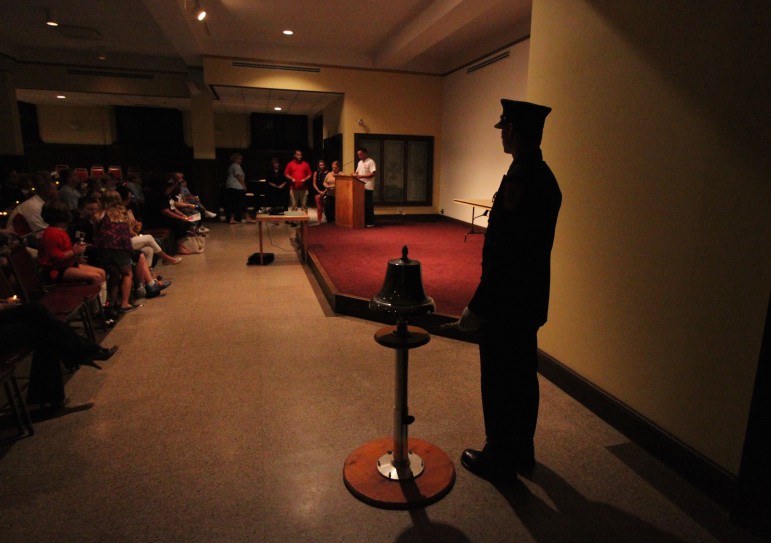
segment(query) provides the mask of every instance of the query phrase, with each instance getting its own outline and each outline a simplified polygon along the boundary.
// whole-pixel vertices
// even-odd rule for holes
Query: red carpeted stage
[[[382,317],[371,316],[366,307],[369,299],[379,292],[383,284],[389,260],[400,258],[402,246],[408,245],[410,258],[420,261],[425,293],[435,300],[437,314],[429,320],[435,324],[455,320],[469,301],[478,283],[481,271],[481,250],[484,236],[472,234],[463,242],[470,225],[438,216],[404,216],[396,218],[378,218],[378,226],[367,229],[353,229],[324,224],[309,228],[307,239],[311,266],[332,308],[338,313],[385,321]]]

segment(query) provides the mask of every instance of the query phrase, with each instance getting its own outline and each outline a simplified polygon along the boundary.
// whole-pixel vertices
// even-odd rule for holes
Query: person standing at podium
[[[308,182],[312,176],[311,168],[308,163],[303,160],[302,152],[299,149],[294,151],[294,158],[286,167],[284,173],[285,177],[291,184],[290,198],[292,211],[296,211],[300,206],[302,211],[307,213]]]
[[[374,226],[374,195],[376,171],[376,165],[373,159],[368,156],[367,148],[361,147],[357,149],[357,156],[359,160],[356,170],[352,176],[364,183],[365,226],[369,228]]]

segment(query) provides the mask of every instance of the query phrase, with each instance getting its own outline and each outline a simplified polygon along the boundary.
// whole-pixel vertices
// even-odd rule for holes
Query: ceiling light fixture
[[[56,96],[57,99],[65,99],[66,97],[65,95],[61,95],[61,94]]]
[[[283,34],[289,36],[293,35],[295,33],[291,30],[287,29],[285,30],[283,30]]]
[[[45,8],[45,15],[46,25],[54,27],[59,26],[58,18],[56,13],[54,9],[50,8]]]
[[[199,21],[203,21],[206,17],[207,13],[206,12],[201,6],[199,1],[196,1],[196,19]]]
[[[102,61],[107,60],[107,53],[105,48],[104,47],[99,47],[97,58]]]
[[[282,111],[282,108],[277,106],[277,107],[272,108],[276,111]]]

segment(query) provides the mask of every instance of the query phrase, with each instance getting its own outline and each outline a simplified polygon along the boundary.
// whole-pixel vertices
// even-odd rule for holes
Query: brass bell
[[[406,316],[430,313],[436,309],[433,299],[426,296],[422,283],[420,261],[408,259],[408,249],[406,245],[402,249],[402,258],[390,260],[388,264],[386,277],[380,292],[369,301],[369,310],[393,314],[401,317]]]

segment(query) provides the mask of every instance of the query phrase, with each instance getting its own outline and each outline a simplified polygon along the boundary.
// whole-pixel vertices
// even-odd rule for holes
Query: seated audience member
[[[119,186],[116,191],[120,196],[124,207],[126,207],[129,220],[129,226],[131,233],[131,241],[133,249],[143,253],[148,264],[152,267],[154,255],[157,255],[165,264],[179,264],[183,259],[171,256],[164,252],[153,236],[148,234],[142,234],[142,222],[136,219],[133,212],[128,205],[131,198],[131,193],[128,188],[124,186]]]
[[[181,189],[180,178],[181,174],[173,173],[169,178],[168,183],[173,186],[170,196],[170,207],[174,210],[181,212],[193,226],[194,233],[203,234],[209,232],[209,229],[201,226],[203,216],[195,204],[185,201],[181,194]]]
[[[125,186],[130,189],[133,195],[134,200],[140,209],[144,204],[144,194],[143,189],[142,182],[140,177],[134,174],[129,174],[126,179]]]
[[[162,177],[156,175],[149,181],[150,189],[146,195],[146,204],[143,219],[144,225],[150,228],[168,228],[172,233],[176,242],[176,254],[187,255],[192,254],[185,246],[185,241],[188,234],[194,227],[187,217],[172,206],[174,185],[166,183]]]
[[[117,178],[110,174],[105,174],[100,177],[100,181],[103,191],[115,190],[118,184]]]
[[[14,220],[17,215],[21,215],[26,221],[31,231],[37,237],[48,227],[48,223],[42,218],[42,209],[44,204],[57,199],[58,195],[58,191],[55,184],[49,177],[40,175],[36,180],[34,190],[34,195],[29,198],[17,206],[10,214],[8,220],[8,225],[14,228]]]
[[[95,193],[102,193],[104,189],[101,178],[89,177],[86,182],[86,194],[89,195]]]
[[[102,216],[100,199],[93,194],[89,196],[84,196],[79,199],[78,206],[78,215],[68,223],[67,231],[73,244],[85,244],[84,262],[99,268],[105,268],[100,262],[98,256],[98,251],[94,246],[94,237],[97,224]]]
[[[64,169],[59,172],[60,187],[58,196],[60,200],[64,201],[72,212],[75,212],[78,208],[78,201],[82,196],[82,195],[79,189],[81,182],[80,178],[73,173],[75,172],[69,169]]]
[[[69,400],[65,396],[60,363],[73,370],[81,365],[89,365],[99,369],[94,360],[107,360],[117,351],[117,346],[107,348],[88,342],[75,333],[69,326],[55,317],[42,304],[31,302],[23,304],[0,304],[0,336],[3,340],[0,344],[0,352],[7,353],[22,348],[27,348],[33,351],[28,390],[27,402],[56,409],[64,407]]]
[[[105,282],[106,276],[104,270],[88,264],[83,261],[82,257],[86,249],[86,243],[73,244],[67,232],[67,227],[71,218],[70,210],[64,202],[54,200],[45,204],[42,209],[42,216],[45,221],[50,224],[43,232],[39,245],[38,260],[43,272],[43,280],[50,283],[73,282],[86,282],[90,284],[100,285]]]
[[[335,198],[335,192],[336,176],[340,174],[340,161],[332,161],[332,171],[327,174],[324,179],[323,184],[326,190],[326,197],[324,201],[325,213],[327,217],[327,222],[334,224],[335,222],[335,207],[336,203]]]
[[[188,182],[183,173],[179,172],[175,172],[173,175],[178,185],[179,191],[178,200],[179,200],[193,206],[196,211],[201,213],[205,217],[210,219],[218,217],[216,213],[207,210],[200,200],[199,196],[192,194],[188,186]]]
[[[94,237],[96,226],[103,216],[98,200],[93,197],[83,197],[80,201],[80,216],[71,222],[68,228],[69,235],[73,243],[85,242],[87,248],[85,253],[88,263],[98,267],[104,267],[100,260],[100,250],[93,246]],[[168,287],[172,283],[168,281],[157,281],[152,275],[149,265],[152,261],[152,250],[149,261],[143,256],[138,255],[134,267],[134,277],[140,284],[144,285],[147,297],[151,298],[160,294],[160,291]]]
[[[99,251],[99,258],[109,272],[108,292],[111,305],[117,308],[120,313],[126,313],[137,309],[141,306],[131,304],[130,299],[133,283],[133,271],[131,236],[127,214],[121,203],[119,194],[114,191],[106,191],[104,197],[104,214],[97,226],[95,236],[95,246]]]

